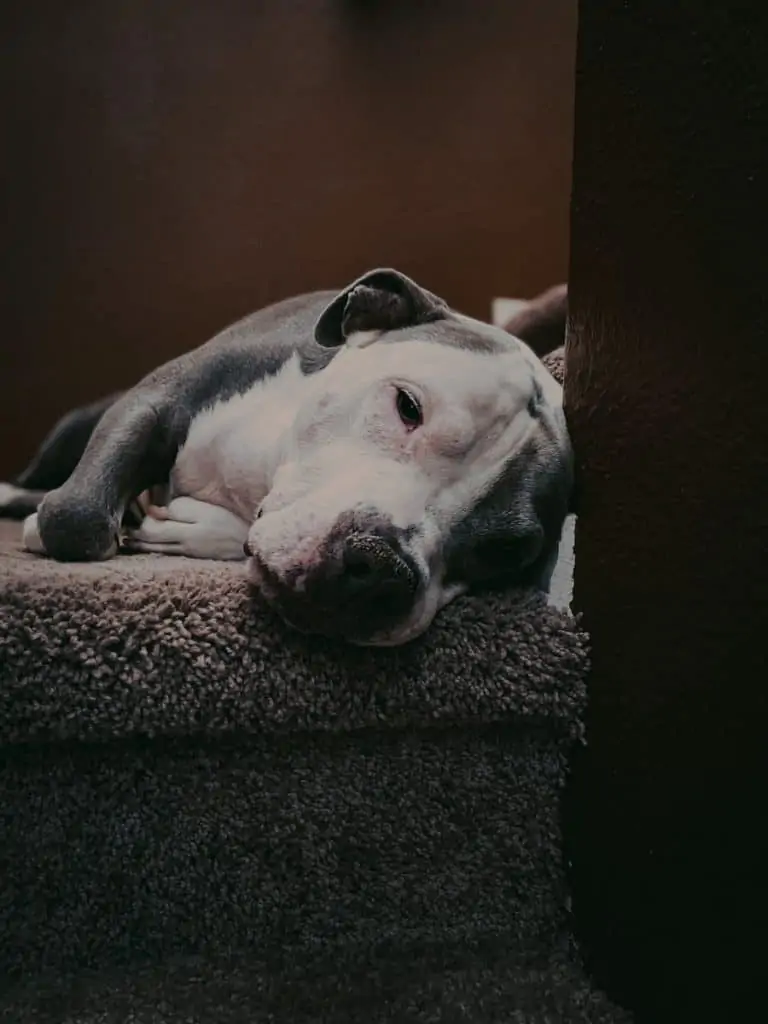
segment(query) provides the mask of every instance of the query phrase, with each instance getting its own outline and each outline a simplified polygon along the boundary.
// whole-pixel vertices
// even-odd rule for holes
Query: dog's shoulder
[[[315,323],[334,292],[314,292],[278,302],[238,320],[206,342],[163,365],[144,378],[134,389],[166,410],[173,408],[173,417],[182,431],[194,417],[213,404],[247,393],[255,386],[279,373],[292,357],[297,357],[301,372],[308,375],[321,369],[331,361],[336,352],[319,347],[314,338]]]

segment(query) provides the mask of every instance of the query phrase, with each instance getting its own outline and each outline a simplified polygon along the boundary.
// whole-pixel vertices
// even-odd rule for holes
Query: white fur
[[[376,340],[381,336],[382,331],[373,329],[374,330],[358,331],[354,332],[346,337],[345,344],[348,347],[356,347],[361,348],[367,346]]]
[[[398,527],[420,524],[419,547],[410,553],[426,572],[430,584],[410,616],[393,634],[374,638],[377,644],[404,642],[427,628],[437,610],[456,594],[443,590],[442,541],[456,521],[460,520],[535,426],[526,409],[531,390],[530,378],[519,350],[496,358],[437,344],[410,340],[342,351],[325,371],[309,381],[308,393],[290,433],[286,460],[281,463],[262,507],[265,514],[252,525],[248,543],[277,575],[313,566],[325,537],[341,513],[356,507],[373,507]],[[425,424],[409,434],[395,412],[395,384],[403,386],[422,400]]]
[[[288,433],[306,392],[307,380],[300,368],[298,357],[293,357],[276,374],[257,383],[246,393],[216,403],[196,417],[191,424],[185,443],[179,451],[171,478],[171,494],[194,497],[201,501],[225,507],[245,521],[251,522],[260,503],[267,493],[281,455],[281,441]]]
[[[21,496],[26,492],[12,484],[0,482],[0,506],[9,504]]]
[[[244,557],[243,546],[250,525],[225,508],[187,497],[181,497],[172,500],[162,511],[162,519],[147,514],[139,528],[124,531],[123,547],[138,552],[184,555],[189,557],[219,560],[240,560]]]
[[[45,550],[39,533],[37,513],[33,513],[24,520],[23,526],[22,541],[24,549],[30,552],[38,554],[44,554]]]

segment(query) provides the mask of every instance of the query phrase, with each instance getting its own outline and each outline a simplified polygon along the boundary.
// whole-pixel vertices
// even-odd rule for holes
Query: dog
[[[515,584],[547,590],[573,485],[573,457],[563,410],[562,390],[531,347],[505,330],[467,317],[398,270],[382,268],[366,273],[340,291],[314,292],[276,303],[234,324],[205,344],[163,365],[123,394],[69,414],[46,439],[31,465],[0,496],[0,515],[27,514],[23,534],[25,549],[65,562],[109,559],[119,551],[248,561],[250,579],[292,628],[368,646],[398,646],[424,633],[441,607],[467,591]]]

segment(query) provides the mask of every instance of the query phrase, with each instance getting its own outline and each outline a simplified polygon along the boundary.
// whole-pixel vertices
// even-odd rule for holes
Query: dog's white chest
[[[300,368],[298,357],[292,357],[278,373],[259,382],[245,393],[219,402],[201,412],[191,423],[186,440],[179,452],[171,476],[172,496],[187,496],[226,508],[247,522],[252,520],[259,505],[268,492],[280,455],[281,444],[294,419],[303,395],[306,379]]]

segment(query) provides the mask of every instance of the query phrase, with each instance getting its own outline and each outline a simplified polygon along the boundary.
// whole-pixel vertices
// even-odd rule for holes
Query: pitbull
[[[120,550],[223,560],[247,559],[250,578],[285,621],[300,631],[339,637],[357,645],[400,645],[423,633],[443,606],[466,591],[512,584],[548,588],[572,488],[572,456],[559,386],[530,347],[506,331],[463,315],[397,270],[377,268],[338,292],[314,292],[279,302],[241,320],[206,343],[156,369],[126,393],[70,414],[48,436],[30,467],[0,497],[0,515],[26,511],[24,547],[62,562],[109,559]]]

